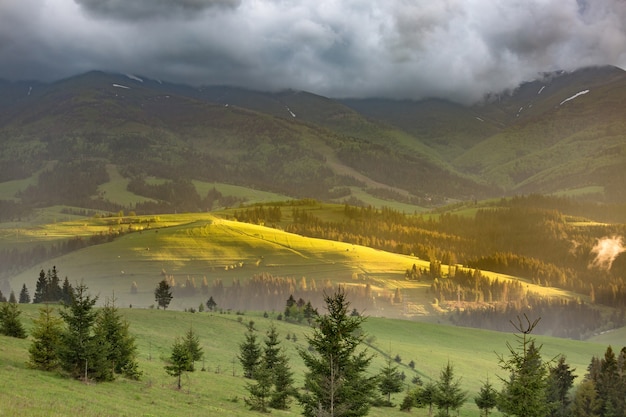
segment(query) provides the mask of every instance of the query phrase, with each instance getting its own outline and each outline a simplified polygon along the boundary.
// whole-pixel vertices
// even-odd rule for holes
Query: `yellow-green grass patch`
[[[257,190],[252,188],[222,183],[194,180],[192,181],[198,193],[202,197],[206,196],[210,190],[214,188],[223,195],[244,199],[246,204],[266,203],[291,200],[291,198],[284,195],[280,194]]]
[[[155,202],[156,200],[135,194],[127,190],[127,186],[130,180],[122,176],[115,165],[111,164],[107,164],[106,169],[109,176],[109,182],[102,184],[98,187],[98,195],[101,195],[103,199],[126,207],[129,207],[138,203],[147,202],[145,201]]]

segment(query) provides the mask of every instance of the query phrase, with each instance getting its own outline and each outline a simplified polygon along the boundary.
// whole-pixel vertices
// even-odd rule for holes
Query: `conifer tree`
[[[188,348],[178,337],[174,342],[168,363],[165,367],[165,369],[168,374],[177,378],[177,388],[181,390],[181,379],[184,372],[188,371],[191,367],[192,358]]]
[[[569,408],[570,404],[569,391],[573,386],[573,382],[576,377],[573,373],[573,371],[565,361],[565,357],[561,354],[555,366],[550,367],[549,374],[547,380],[547,399],[551,406],[549,417],[567,417],[570,415]]]
[[[171,287],[168,283],[166,279],[162,279],[164,280],[160,281],[155,290],[155,300],[157,303],[157,308],[161,307],[165,310],[169,305],[173,297]]]
[[[488,378],[482,385],[478,395],[474,397],[474,401],[481,412],[481,415],[488,417],[491,409],[495,408],[497,404],[497,392],[489,381]]]
[[[13,290],[12,292],[11,290],[10,295],[8,301],[9,303],[13,304],[17,304],[17,299]]]
[[[21,312],[18,307],[18,304],[14,302],[3,302],[0,306],[0,334],[11,337],[20,338],[26,338],[27,334],[25,329],[19,318]]]
[[[429,414],[428,412],[429,417],[432,417],[433,406],[435,403],[437,387],[434,382],[427,382],[420,391],[418,399],[419,403],[429,407]]]
[[[266,334],[261,360],[261,366],[270,373],[272,389],[270,394],[269,407],[283,410],[289,408],[289,400],[291,396],[295,395],[295,391],[293,387],[293,373],[290,368],[287,358],[280,346],[279,336],[273,323],[272,323]]]
[[[47,295],[48,301],[59,301],[63,299],[61,286],[60,285],[60,280],[58,276],[58,272],[55,265],[52,269],[48,271],[49,278],[48,276],[48,282]]]
[[[182,340],[183,345],[186,347],[189,352],[190,358],[190,367],[186,370],[192,372],[195,370],[194,362],[202,360],[204,354],[201,345],[200,347],[199,337],[194,331],[191,326]]]
[[[442,369],[439,380],[436,383],[436,389],[434,393],[434,401],[439,410],[438,416],[450,416],[450,411],[457,410],[463,405],[467,397],[467,393],[460,388],[460,379],[454,379],[454,374],[452,365],[448,362],[446,366]]]
[[[383,395],[386,396],[386,406],[392,407],[391,394],[401,392],[403,388],[403,381],[400,372],[398,372],[398,366],[393,364],[391,357],[389,356],[386,362],[386,366],[381,371],[379,378],[378,387]]]
[[[269,403],[272,392],[272,380],[273,378],[271,370],[267,368],[266,364],[263,363],[255,368],[253,377],[254,381],[253,383],[247,383],[246,388],[250,395],[250,397],[245,398],[245,402],[249,406],[251,410],[257,411],[265,413],[269,412]]]
[[[256,331],[254,327],[254,321],[250,321],[247,326],[247,330],[245,336],[245,341],[239,345],[240,351],[238,358],[243,368],[244,377],[249,378],[253,378],[256,369],[261,361],[261,348],[257,339]]]
[[[43,269],[39,272],[39,277],[36,283],[36,287],[33,300],[33,303],[42,303],[48,301],[46,296],[47,292],[47,287],[48,287],[46,275]]]
[[[217,305],[212,296],[210,296],[206,303],[207,309],[210,311],[214,311]]]
[[[68,278],[66,277],[65,277],[61,291],[61,300],[64,304],[68,304],[71,302],[72,298],[73,288],[69,282]]]
[[[571,410],[571,417],[600,417],[601,404],[598,398],[594,382],[590,379],[586,379],[578,386],[573,399]]]
[[[113,373],[120,374],[132,379],[137,379],[141,376],[136,359],[136,354],[137,348],[134,337],[130,333],[129,328],[129,324],[120,314],[115,304],[115,297],[111,301],[108,300],[100,311],[96,319],[94,329],[94,337],[98,340],[106,340],[109,348],[106,353],[106,358]]]
[[[30,297],[26,284],[23,284],[23,286],[20,292],[19,299],[19,303],[22,304],[27,304],[31,302]]]
[[[365,337],[361,327],[365,317],[348,316],[349,303],[346,299],[345,291],[341,287],[332,295],[325,295],[324,299],[328,314],[318,316],[312,335],[306,337],[311,349],[299,349],[299,353],[308,369],[305,375],[305,393],[300,396],[299,400],[303,407],[303,414],[307,417],[313,417],[321,415],[358,417],[366,415],[369,411],[376,387],[377,377],[365,374],[373,357],[363,348]]]
[[[270,402],[270,406],[276,409],[285,410],[289,408],[290,400],[291,397],[297,395],[293,386],[293,373],[289,365],[287,357],[282,352],[272,371],[273,375],[273,379],[274,389],[271,396]]]
[[[600,368],[596,380],[594,381],[600,405],[600,413],[602,417],[615,417],[624,415],[624,404],[626,397],[626,393],[624,393],[624,385],[621,380],[620,369],[616,356],[611,346],[607,346],[604,357],[600,361]]]
[[[110,347],[107,340],[102,337],[95,337],[93,330],[98,314],[94,307],[98,299],[87,294],[87,288],[84,284],[80,284],[73,293],[71,303],[61,310],[60,314],[66,325],[66,329],[62,335],[59,356],[62,368],[74,378],[91,378],[97,380],[110,380],[114,377],[106,357]]]
[[[35,293],[33,299],[33,303],[57,302],[63,299],[62,294],[62,290],[59,283],[58,273],[54,265],[51,271],[50,269],[46,274],[43,269],[40,272],[36,287]]]
[[[546,381],[548,370],[540,355],[541,347],[537,347],[533,338],[528,336],[540,320],[538,319],[531,323],[528,318],[524,316],[526,323],[522,323],[522,319],[518,317],[518,324],[514,326],[523,336],[517,335],[520,347],[519,351],[514,349],[507,341],[510,356],[509,360],[499,355],[500,368],[509,372],[509,379],[501,378],[504,385],[498,396],[498,409],[509,416],[526,417],[545,417],[549,409],[546,396]]]
[[[56,369],[59,365],[59,361],[58,352],[63,331],[62,320],[54,315],[53,309],[47,304],[39,309],[39,317],[33,321],[34,325],[31,334],[33,341],[29,349],[29,365],[34,368],[48,371]]]

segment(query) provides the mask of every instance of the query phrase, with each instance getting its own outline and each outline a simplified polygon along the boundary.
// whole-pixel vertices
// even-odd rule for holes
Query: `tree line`
[[[431,289],[438,302],[460,299],[467,303],[510,303],[514,296],[528,308],[527,297],[520,284],[498,282],[476,277],[472,279],[458,279],[474,274],[481,269],[518,276],[540,286],[555,286],[589,297],[591,306],[583,307],[591,311],[593,305],[600,304],[619,309],[626,307],[626,256],[617,254],[609,269],[598,266],[594,262],[598,244],[606,236],[626,236],[626,227],[622,225],[601,225],[582,227],[572,224],[558,208],[575,212],[578,206],[564,202],[559,198],[528,196],[499,201],[492,207],[477,208],[475,216],[464,216],[448,213],[429,215],[408,215],[389,208],[357,207],[345,205],[342,219],[323,220],[305,207],[296,205],[291,208],[291,219],[278,224],[287,231],[307,236],[353,243],[418,257],[430,261],[430,269],[409,268],[404,277],[411,280],[434,280]],[[258,223],[269,221],[269,208],[253,207],[236,211],[237,219]],[[578,316],[584,313],[572,304],[550,301],[552,310],[561,308]],[[589,315],[596,321],[596,330],[610,324],[608,319],[597,320],[598,313]],[[494,308],[490,313],[498,315],[502,308]],[[574,334],[576,329],[566,329],[563,333]],[[521,305],[517,304],[518,313],[524,313]],[[449,274],[444,273],[443,265],[448,266]]]
[[[122,318],[113,299],[107,300],[103,308],[96,310],[94,307],[98,299],[88,294],[86,285],[80,284],[70,290],[68,303],[62,302],[58,311],[47,302],[39,310],[39,317],[33,321],[32,340],[29,349],[29,367],[46,371],[59,371],[73,378],[98,381],[112,381],[117,374],[137,380],[141,375],[136,358],[137,349],[134,336],[130,334],[128,322]],[[20,312],[16,303],[4,302],[0,309],[0,333],[11,337],[26,338],[27,334],[19,319]]]

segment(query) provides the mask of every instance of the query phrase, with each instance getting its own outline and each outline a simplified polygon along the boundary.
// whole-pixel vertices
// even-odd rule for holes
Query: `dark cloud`
[[[92,69],[115,71],[192,84],[229,84],[265,90],[292,88],[306,90],[333,97],[377,96],[403,98],[443,97],[465,102],[479,99],[487,92],[497,92],[534,78],[541,72],[559,69],[569,70],[588,65],[609,64],[626,67],[626,0],[414,0],[344,0],[54,0],[0,0],[0,78],[52,80]]]
[[[242,0],[73,0],[84,10],[97,16],[123,20],[151,19],[156,18],[170,18],[178,16],[189,17],[197,16],[201,13],[211,9],[236,9],[240,4]]]

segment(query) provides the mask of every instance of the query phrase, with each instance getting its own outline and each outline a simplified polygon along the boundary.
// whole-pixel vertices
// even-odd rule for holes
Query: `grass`
[[[30,176],[22,179],[0,182],[0,195],[4,200],[19,201],[16,195],[18,192],[23,191],[30,186],[37,186],[39,175],[44,171],[52,169],[56,163],[55,161],[47,161],[44,166],[44,167],[34,173]]]
[[[384,207],[390,208],[396,211],[411,214],[424,212],[428,210],[424,207],[406,203],[386,200],[373,196],[366,191],[359,187],[350,187],[351,195],[361,201],[366,205],[379,208]]]
[[[63,378],[57,374],[33,370],[27,367],[29,340],[21,340],[0,336],[0,416],[63,416],[77,414],[84,416],[160,416],[183,415],[193,417],[211,415],[254,416],[259,414],[247,410],[243,399],[247,394],[241,368],[236,358],[239,344],[244,340],[245,323],[253,319],[262,339],[271,322],[275,324],[298,386],[302,384],[305,368],[297,352],[298,347],[305,348],[309,327],[278,321],[249,312],[244,315],[209,313],[190,313],[145,309],[121,309],[120,311],[129,322],[131,332],[137,339],[139,365],[144,374],[141,381],[117,380],[111,383],[89,384]],[[498,366],[496,352],[507,357],[506,341],[516,346],[513,334],[372,317],[365,320],[364,329],[371,344],[368,348],[375,356],[369,371],[376,373],[385,365],[386,355],[401,356],[399,370],[407,375],[407,384],[417,373],[424,382],[438,378],[441,369],[448,361],[453,365],[456,377],[461,377],[462,387],[471,394],[459,415],[478,417],[478,411],[472,400],[487,376],[496,387],[500,386],[498,376],[504,376]],[[198,363],[196,372],[187,374],[183,379],[183,390],[175,389],[175,378],[167,376],[163,367],[175,337],[182,336],[190,325],[198,333],[205,357],[204,363]],[[606,344],[539,337],[538,342],[543,344],[542,352],[545,361],[562,353],[579,376],[578,383],[592,356],[601,356],[606,348]],[[21,305],[23,322],[29,329],[38,313],[36,305]],[[369,416],[407,416],[396,408],[373,408]],[[273,416],[297,416],[302,412],[295,403],[289,411],[272,411]],[[427,415],[427,409],[414,409],[410,414],[419,417]],[[392,395],[393,402],[397,404],[403,399],[404,393]],[[415,371],[406,365],[412,360],[416,363]],[[285,339],[287,334],[297,336],[297,341]]]
[[[107,164],[106,169],[109,176],[109,180],[107,183],[103,184],[98,187],[98,194],[103,196],[105,200],[127,207],[131,207],[136,204],[148,201],[152,202],[156,202],[156,200],[135,194],[127,190],[127,186],[130,181],[128,178],[124,178],[119,172],[116,165],[111,164]]]
[[[231,197],[236,197],[245,200],[246,204],[267,203],[290,200],[291,198],[281,194],[273,193],[235,185],[221,183],[193,180],[192,182],[200,196],[206,196],[209,191],[214,188],[224,196]]]
[[[268,273],[274,276],[302,278],[321,282],[370,284],[374,290],[388,293],[400,287],[404,296],[416,305],[424,305],[415,315],[425,318],[437,312],[430,307],[429,281],[406,281],[403,274],[415,264],[420,268],[428,268],[428,262],[415,257],[391,253],[353,244],[304,237],[272,228],[224,219],[211,214],[173,214],[157,216],[114,218],[91,218],[12,229],[3,229],[0,238],[0,247],[15,247],[28,248],[38,244],[51,245],[78,236],[88,239],[92,234],[132,230],[114,241],[84,248],[34,266],[12,277],[9,285],[17,294],[24,283],[33,292],[41,269],[47,270],[56,265],[62,279],[67,276],[71,283],[84,282],[91,291],[104,297],[114,293],[123,306],[148,307],[154,303],[153,292],[164,271],[180,282],[191,276],[199,285],[205,277],[210,285],[217,278],[229,285],[235,278],[244,282],[255,274]],[[195,296],[175,298],[171,307],[175,309],[195,308],[207,298],[199,293]],[[541,287],[527,282],[528,290],[548,296],[570,297],[567,292],[552,288]],[[342,208],[338,206],[333,209],[309,206],[309,210],[319,210],[327,219],[336,216]],[[484,271],[488,277],[514,281],[519,278]],[[386,311],[385,315],[400,315],[403,311],[398,307],[392,311]],[[130,294],[132,282],[137,284],[138,294]]]

